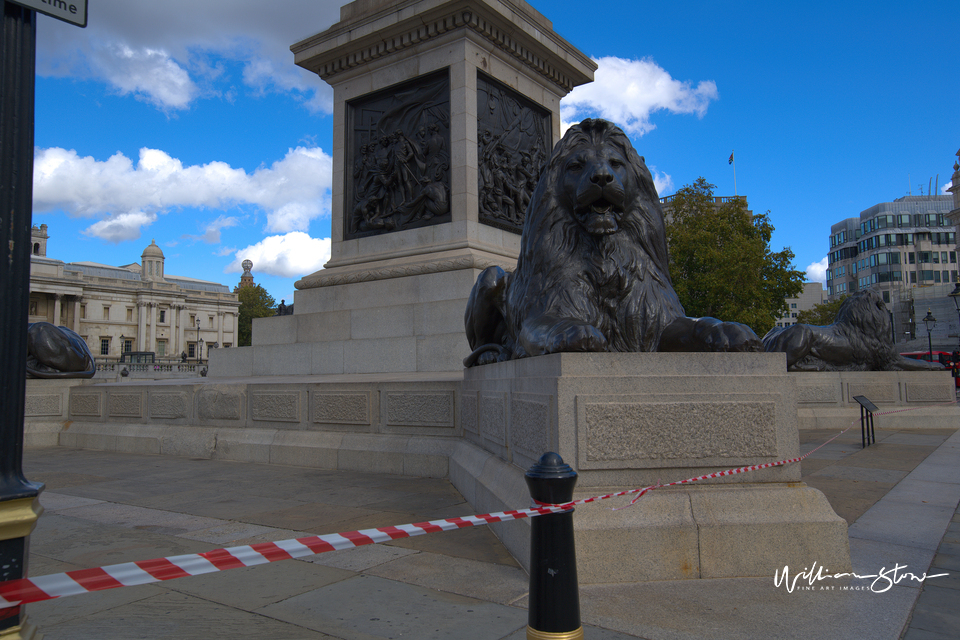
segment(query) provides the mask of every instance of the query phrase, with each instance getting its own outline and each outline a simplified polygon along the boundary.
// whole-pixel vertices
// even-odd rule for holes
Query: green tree
[[[828,325],[833,323],[841,305],[848,296],[844,295],[834,300],[818,304],[807,310],[799,311],[796,321],[798,323],[822,326]]]
[[[238,346],[250,346],[252,338],[252,322],[254,318],[260,318],[275,315],[276,302],[262,286],[258,285],[240,287],[238,294],[240,305],[238,315]]]
[[[670,254],[670,271],[674,287],[687,314],[693,317],[711,316],[726,321],[736,321],[746,324],[762,337],[788,309],[785,298],[797,296],[802,290],[805,274],[792,268],[793,253],[788,247],[774,253],[769,245],[774,228],[770,221],[769,213],[753,215],[748,211],[745,198],[736,198],[718,205],[713,195],[714,186],[701,177],[694,184],[682,187],[671,200],[670,219],[667,224],[667,235]]]

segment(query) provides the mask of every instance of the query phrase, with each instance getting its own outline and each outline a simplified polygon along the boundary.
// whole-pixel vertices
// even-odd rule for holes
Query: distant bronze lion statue
[[[651,174],[621,129],[605,120],[588,119],[570,128],[555,148],[534,191],[525,215],[518,266],[512,274],[494,266],[482,271],[473,289],[465,313],[465,328],[472,353],[463,362],[469,366],[557,352],[586,351],[761,351],[761,343],[749,326],[707,318],[687,318],[673,288],[668,269],[668,255],[663,214]]]
[[[27,331],[27,361],[26,365],[27,377],[38,378],[92,378],[96,372],[95,362],[86,343],[80,335],[65,327],[58,327],[48,322],[29,323]]]
[[[774,328],[763,337],[764,351],[786,353],[788,371],[884,371],[943,370],[943,365],[903,357],[898,353],[892,338],[892,327],[888,312],[880,295],[870,288],[853,294],[842,303],[833,324],[822,326],[796,324],[783,328]]]

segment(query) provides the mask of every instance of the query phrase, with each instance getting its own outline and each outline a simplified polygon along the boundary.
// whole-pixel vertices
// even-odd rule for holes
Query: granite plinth
[[[461,399],[463,437],[477,449],[469,457],[461,452],[451,464],[451,479],[470,468],[492,481],[460,490],[503,508],[521,498],[517,483],[540,451],[555,450],[579,472],[578,498],[686,479],[727,469],[791,459],[799,455],[795,380],[785,370],[782,354],[645,353],[557,354],[467,369]],[[793,464],[701,481],[694,485],[651,491],[633,506],[615,512],[590,504],[578,508],[575,520],[579,574],[582,584],[647,580],[770,575],[779,567],[816,561],[838,567],[850,567],[846,522],[834,513],[822,493],[801,483],[799,465]],[[522,563],[527,534],[523,523],[503,525],[497,533]]]
[[[815,372],[790,374],[796,379],[799,429],[843,429],[860,418],[860,407],[853,397],[865,396],[886,413],[882,416],[884,428],[897,429],[924,428],[955,428],[960,418],[960,409],[956,404],[956,387],[949,371],[903,371],[899,372]]]

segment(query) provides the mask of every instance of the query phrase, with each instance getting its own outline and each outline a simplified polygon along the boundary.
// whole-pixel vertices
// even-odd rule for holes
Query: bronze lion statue
[[[86,343],[81,336],[66,327],[59,327],[47,322],[29,323],[27,331],[27,356],[26,369],[28,378],[92,378],[96,372],[95,362]]]
[[[585,351],[761,351],[761,342],[748,326],[714,318],[687,318],[671,283],[663,213],[651,174],[625,134],[606,120],[588,119],[570,128],[555,148],[534,191],[525,216],[517,268],[511,274],[496,266],[482,271],[469,297],[464,326],[472,352],[464,361],[465,367],[558,352]]]
[[[763,337],[765,352],[785,352],[788,371],[886,371],[943,370],[943,365],[903,357],[897,351],[893,340],[890,316],[880,295],[871,288],[854,293],[842,303],[833,324],[822,326],[799,324],[773,329]]]

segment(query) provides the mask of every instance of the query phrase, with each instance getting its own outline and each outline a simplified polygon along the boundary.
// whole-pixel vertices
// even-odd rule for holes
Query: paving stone
[[[328,635],[267,617],[212,603],[206,600],[175,592],[167,592],[107,610],[93,613],[69,622],[41,628],[45,640],[76,640],[80,638],[103,640],[120,640],[166,638],[181,640],[208,640],[212,638],[282,638],[286,640],[337,640]]]
[[[163,584],[172,590],[251,612],[263,607],[355,576],[355,572],[291,560],[285,561],[174,580]]]
[[[861,482],[876,482],[891,486],[895,485],[908,475],[907,471],[855,467],[836,465],[830,465],[810,474],[819,477],[828,477]]]
[[[408,637],[420,640],[447,640],[452,637],[461,640],[497,640],[527,625],[527,611],[370,576],[359,576],[332,586],[318,589],[260,609],[258,613],[344,638],[389,638]]]
[[[367,570],[365,575],[373,575],[397,581],[431,588],[506,605],[513,603],[529,590],[529,578],[524,569],[429,553],[416,553]]]

